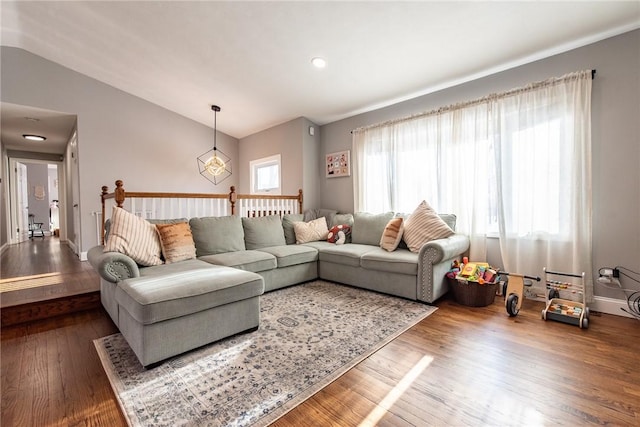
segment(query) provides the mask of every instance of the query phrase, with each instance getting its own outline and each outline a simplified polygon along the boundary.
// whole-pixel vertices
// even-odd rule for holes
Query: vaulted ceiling
[[[237,139],[301,116],[320,125],[404,100],[538,59],[640,27],[640,1],[539,2],[327,2],[145,1],[110,2],[96,1],[75,1],[1,2],[2,44],[24,49],[212,127],[211,103],[222,106],[217,128]],[[320,56],[328,61],[324,70],[313,67],[310,59]]]

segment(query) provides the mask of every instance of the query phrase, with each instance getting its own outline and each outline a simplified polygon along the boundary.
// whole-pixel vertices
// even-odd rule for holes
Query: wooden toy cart
[[[548,271],[544,268],[546,286],[547,292],[545,292],[545,307],[542,311],[541,315],[544,320],[550,319],[579,326],[581,328],[588,328],[588,324],[589,310],[586,304],[586,299],[584,281],[585,273],[578,274]],[[577,301],[570,299],[570,295],[578,295],[581,301]]]

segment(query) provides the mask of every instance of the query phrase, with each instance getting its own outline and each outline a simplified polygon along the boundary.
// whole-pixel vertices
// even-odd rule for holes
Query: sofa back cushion
[[[303,216],[303,222],[309,222],[318,218],[323,217],[325,218],[328,227],[334,222],[334,217],[337,213],[337,211],[332,209],[327,209],[322,208],[318,209],[308,209],[304,211]]]
[[[331,227],[338,225],[347,225],[352,228],[354,222],[354,218],[353,214],[349,213],[338,213],[333,216],[333,221],[330,223],[328,223],[328,226]]]
[[[296,244],[296,238],[293,223],[295,222],[299,222],[303,221],[304,214],[285,214],[282,219],[282,224],[284,232],[285,240],[287,245]]]
[[[456,226],[457,216],[454,214],[439,214],[439,217],[448,225],[450,229],[454,231],[456,230]]]
[[[244,236],[245,246],[247,250],[253,250],[268,247],[286,245],[286,243],[282,221],[278,215],[269,215],[271,216],[249,218],[244,216],[241,220],[244,231]]]
[[[197,257],[209,255],[245,250],[244,231],[240,217],[234,216],[226,216],[222,217],[212,217],[192,218],[189,222],[196,248],[196,253]]]
[[[380,214],[373,214],[361,212],[354,213],[354,220],[352,230],[352,243],[357,244],[363,244],[377,246],[379,245],[382,235],[387,224],[394,216],[393,212],[389,212]]]

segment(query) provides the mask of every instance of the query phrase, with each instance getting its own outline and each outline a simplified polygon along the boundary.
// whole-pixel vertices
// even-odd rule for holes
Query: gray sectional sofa
[[[236,216],[195,218],[189,220],[197,258],[143,268],[126,255],[118,252],[104,252],[104,246],[96,246],[89,251],[88,260],[101,277],[101,302],[143,365],[147,366],[181,353],[232,335],[259,327],[259,296],[264,292],[320,278],[428,303],[432,303],[448,291],[445,276],[453,259],[459,259],[469,246],[468,237],[459,234],[426,243],[417,254],[401,248],[389,253],[377,245],[392,213],[377,215],[357,214],[326,215],[328,226],[339,223],[349,224],[353,230],[351,242],[342,245],[321,241],[296,244],[293,222],[309,219],[309,215],[294,215],[241,218]],[[455,218],[443,217],[453,229]]]

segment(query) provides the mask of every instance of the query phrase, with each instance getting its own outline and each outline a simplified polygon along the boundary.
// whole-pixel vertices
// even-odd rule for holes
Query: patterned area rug
[[[99,339],[94,342],[102,363],[125,415],[132,426],[263,426],[269,424],[312,395],[419,321],[435,311],[436,307],[403,299],[322,281],[316,281],[264,294],[261,298],[261,324],[257,331],[238,335],[170,359],[147,371],[142,367],[120,333]]]

